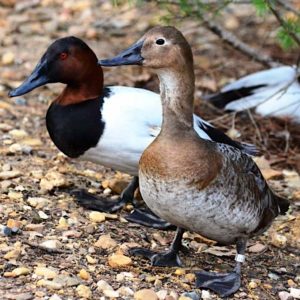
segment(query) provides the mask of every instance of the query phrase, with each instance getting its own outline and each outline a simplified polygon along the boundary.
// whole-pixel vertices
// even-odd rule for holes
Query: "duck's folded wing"
[[[259,201],[259,204],[261,211],[270,214],[275,217],[279,214],[277,213],[283,214],[287,211],[289,206],[289,202],[285,199],[275,195],[269,187],[260,170],[252,158],[233,147],[223,144],[216,144],[217,151],[222,154],[223,159],[223,166],[224,170],[231,170],[237,174],[240,186],[245,187],[245,190],[249,189],[253,193],[256,195],[253,197]]]
[[[256,156],[260,154],[260,150],[254,145],[246,143],[243,143],[233,140],[227,135],[222,131],[212,126],[212,125],[198,117],[194,116],[194,127],[199,136],[206,139],[214,141],[214,142],[226,144],[238,149],[245,153],[249,155]],[[207,138],[201,136],[202,132],[203,132],[209,137]]]

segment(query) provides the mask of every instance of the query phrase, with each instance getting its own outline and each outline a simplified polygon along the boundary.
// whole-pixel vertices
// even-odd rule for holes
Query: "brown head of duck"
[[[247,239],[266,230],[278,213],[285,213],[288,208],[288,202],[272,193],[258,168],[249,156],[245,155],[238,150],[225,144],[204,141],[194,134],[192,123],[194,84],[193,60],[190,46],[180,32],[173,27],[156,27],[149,31],[135,44],[112,59],[99,62],[104,66],[111,66],[136,64],[151,68],[158,74],[160,81],[161,98],[163,106],[163,123],[161,133],[156,139],[145,151],[140,161],[140,189],[143,197],[148,206],[158,215],[178,227],[177,235],[168,251],[164,253],[155,253],[149,250],[139,249],[132,253],[149,258],[154,265],[160,266],[167,265],[178,266],[178,260],[179,242],[182,236],[182,228],[197,232],[202,235],[223,244],[236,244],[237,251],[235,268],[230,273],[196,272],[196,287],[201,288],[208,288],[225,297],[235,293],[241,285],[241,265],[245,259],[245,255]]]
[[[173,128],[177,125],[184,129],[188,128],[193,129],[193,123],[194,79],[193,58],[191,49],[188,43],[182,33],[174,27],[170,26],[157,26],[150,30],[136,43],[112,59],[101,60],[99,63],[103,66],[134,65],[141,65],[153,69],[159,77],[160,81],[160,88],[163,105],[163,113],[165,117],[168,111],[168,118],[164,118],[164,122],[163,126],[170,122]]]
[[[12,97],[23,95],[39,87],[49,83],[63,83],[67,86],[55,101],[61,105],[74,104],[98,97],[102,93],[103,87],[103,75],[102,68],[97,63],[97,58],[94,52],[88,46],[88,45],[78,38],[72,36],[59,39],[49,46],[31,74],[19,87],[9,92],[9,96]]]

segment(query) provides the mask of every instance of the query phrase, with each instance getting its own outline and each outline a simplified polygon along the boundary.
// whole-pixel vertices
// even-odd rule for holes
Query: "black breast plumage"
[[[104,100],[104,98],[109,96],[109,89],[105,88],[102,95],[98,98],[89,100],[76,104],[72,104],[64,106],[57,103],[52,103],[47,112],[46,119],[46,125],[50,136],[56,147],[66,155],[72,158],[78,157],[92,147],[96,146],[103,133],[105,125],[102,119],[101,110]]]

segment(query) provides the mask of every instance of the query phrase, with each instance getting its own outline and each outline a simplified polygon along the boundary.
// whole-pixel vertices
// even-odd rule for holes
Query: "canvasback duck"
[[[113,212],[121,208],[124,204],[133,200],[135,190],[138,186],[138,163],[141,155],[145,148],[152,142],[159,132],[162,120],[160,98],[158,94],[142,89],[117,86],[103,87],[103,73],[95,54],[83,41],[75,37],[68,37],[59,39],[49,46],[30,76],[17,88],[8,93],[13,97],[25,94],[42,85],[59,82],[67,85],[60,95],[51,103],[46,116],[46,124],[50,137],[58,149],[71,158],[77,158],[93,162],[126,173],[133,175],[133,180],[123,192],[119,201],[112,201],[81,192],[75,194],[79,203],[88,208],[108,212]],[[194,124],[197,134],[205,139],[210,139],[229,144],[250,154],[255,154],[256,150],[254,146],[233,141],[226,135],[198,117],[194,115]],[[129,220],[155,227],[167,227],[170,225],[157,219],[149,213],[138,210],[128,217]]]
[[[230,111],[240,111],[248,109],[255,108],[256,113],[265,116],[283,117],[288,118],[295,122],[300,123],[300,69],[294,66],[282,66],[258,72],[257,72],[241,78],[234,82],[227,85],[222,88],[220,93],[205,96],[204,99],[209,101],[216,107]]]
[[[190,47],[183,35],[175,27],[155,27],[149,31],[135,44],[114,58],[100,61],[101,65],[112,66],[134,64],[140,65],[150,68],[156,72],[160,81],[160,92],[163,111],[163,120],[160,133],[142,154],[139,165],[139,172],[140,190],[144,200],[151,210],[161,218],[177,226],[177,233],[169,251],[161,253],[139,248],[130,250],[132,254],[145,256],[150,259],[153,265],[159,266],[168,265],[180,265],[178,254],[180,243],[184,229],[196,232],[223,245],[236,244],[237,253],[236,258],[236,266],[232,272],[224,274],[203,271],[196,273],[196,287],[211,289],[223,297],[228,296],[237,291],[241,283],[241,265],[245,259],[246,243],[248,239],[265,231],[279,213],[284,214],[289,206],[288,201],[275,195],[268,186],[259,169],[251,157],[230,145],[203,139],[196,132],[193,126],[194,81],[193,54]]]

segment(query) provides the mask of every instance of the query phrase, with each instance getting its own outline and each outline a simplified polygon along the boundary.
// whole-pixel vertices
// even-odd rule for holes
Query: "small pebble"
[[[42,279],[38,281],[36,285],[38,286],[42,286],[48,289],[53,290],[60,290],[63,286],[62,284],[54,281],[43,279]]]
[[[258,285],[257,284],[255,281],[250,281],[249,285],[248,285],[250,289],[254,289],[257,288]]]
[[[278,293],[278,295],[280,299],[281,300],[291,300],[292,298],[292,296],[290,295],[291,294],[285,291],[282,291]]]
[[[68,287],[76,286],[80,284],[80,280],[79,279],[77,276],[71,276],[65,275],[61,274],[63,275],[57,275],[59,276],[55,277],[53,281],[62,285]]]
[[[300,299],[300,289],[296,288],[291,288],[290,291],[290,295],[296,299]]]
[[[35,231],[41,233],[44,231],[45,225],[41,224],[27,224],[24,229],[30,231]]]
[[[76,289],[76,291],[79,297],[81,297],[85,299],[89,299],[92,298],[92,293],[89,287],[84,285],[79,285]]]
[[[15,249],[14,249],[8,252],[4,255],[4,259],[9,260],[13,259],[17,259],[20,255],[21,253],[21,249],[19,248]]]
[[[117,244],[117,242],[111,238],[111,237],[108,233],[107,235],[103,235],[99,237],[98,241],[94,244],[94,246],[102,249],[107,249],[114,248]]]
[[[36,267],[34,273],[39,276],[42,276],[47,279],[52,279],[56,277],[57,276],[57,272],[56,271],[46,267]]]
[[[90,279],[90,275],[85,269],[81,269],[79,273],[79,277],[84,280],[88,280]]]
[[[260,243],[256,243],[256,244],[248,248],[248,251],[252,253],[259,253],[264,251],[264,250],[268,247]]]
[[[120,295],[130,297],[128,296],[132,296],[134,295],[134,291],[131,288],[122,286],[122,287],[119,288],[118,291]]]
[[[4,273],[4,277],[18,277],[23,275],[27,275],[31,272],[30,271],[28,268],[24,267],[19,267],[17,268],[16,268],[10,272],[6,272]]]
[[[48,240],[43,242],[39,245],[46,248],[48,249],[55,250],[56,250],[60,248],[61,248],[61,243],[57,240]]]
[[[185,293],[181,295],[183,296],[180,296],[179,300],[181,300],[181,297],[187,298],[182,300],[186,300],[191,300],[189,299],[196,300],[200,300],[200,296],[195,292],[188,292],[190,293]]]
[[[94,211],[93,211],[89,214],[89,218],[92,222],[99,223],[104,222],[105,220],[105,214],[100,212]]]
[[[118,298],[120,296],[118,291],[110,290],[104,290],[103,293],[106,297],[111,298]]]
[[[14,53],[12,52],[5,52],[2,56],[1,61],[3,65],[9,65],[14,63],[15,57]]]
[[[168,292],[167,290],[161,290],[156,293],[158,297],[159,300],[165,300],[167,296]]]
[[[89,264],[96,264],[97,263],[97,259],[94,258],[89,255],[86,255],[86,259]]]
[[[189,273],[185,275],[185,279],[189,282],[194,282],[196,277],[194,273]]]
[[[288,279],[288,281],[287,282],[290,287],[296,287],[297,285],[292,279]]]
[[[113,290],[112,286],[105,281],[103,280],[101,280],[97,282],[97,287],[100,291],[109,290]]]
[[[29,197],[27,200],[27,201],[29,204],[29,205],[38,209],[41,209],[47,206],[47,204],[48,206],[50,202],[47,198],[39,197]]]
[[[51,300],[61,300],[63,299],[56,294],[54,294],[48,299]]]
[[[287,239],[284,235],[280,234],[279,234],[275,232],[271,236],[271,244],[276,247],[280,248],[284,248],[285,247],[287,243]]]
[[[6,226],[4,226],[1,228],[1,232],[3,234],[1,235],[10,236],[13,234],[12,229]]]
[[[21,139],[28,136],[28,133],[26,131],[18,129],[11,129],[13,130],[9,131],[9,134],[15,139]]]
[[[22,222],[17,220],[11,219],[10,218],[7,222],[7,227],[12,228],[10,229],[15,228],[20,228],[22,224]]]
[[[38,216],[39,214],[40,219],[45,220],[49,218],[49,216],[45,213],[42,211],[38,211]]]
[[[178,295],[175,291],[171,291],[170,294],[171,297],[176,300],[178,299]],[[167,299],[166,298],[166,300],[167,300]]]
[[[16,105],[25,106],[27,103],[26,99],[22,97],[18,97],[13,100]]]
[[[202,290],[201,296],[203,300],[208,300],[212,299],[210,292],[207,290]]]
[[[21,176],[21,172],[16,170],[12,170],[10,171],[4,171],[0,172],[0,180],[4,180],[11,179]]]
[[[122,254],[113,254],[108,258],[108,262],[111,267],[114,268],[127,266],[132,264],[132,262],[131,258],[126,256]]]
[[[268,277],[273,280],[277,280],[281,278],[277,275],[278,274],[270,273],[269,272]]]
[[[134,295],[134,299],[137,300],[158,300],[158,298],[156,294],[153,290],[149,289],[144,289],[137,291]]]
[[[174,271],[175,275],[176,275],[180,276],[185,274],[186,272],[184,269],[180,268],[181,269],[176,269],[175,273]]]

